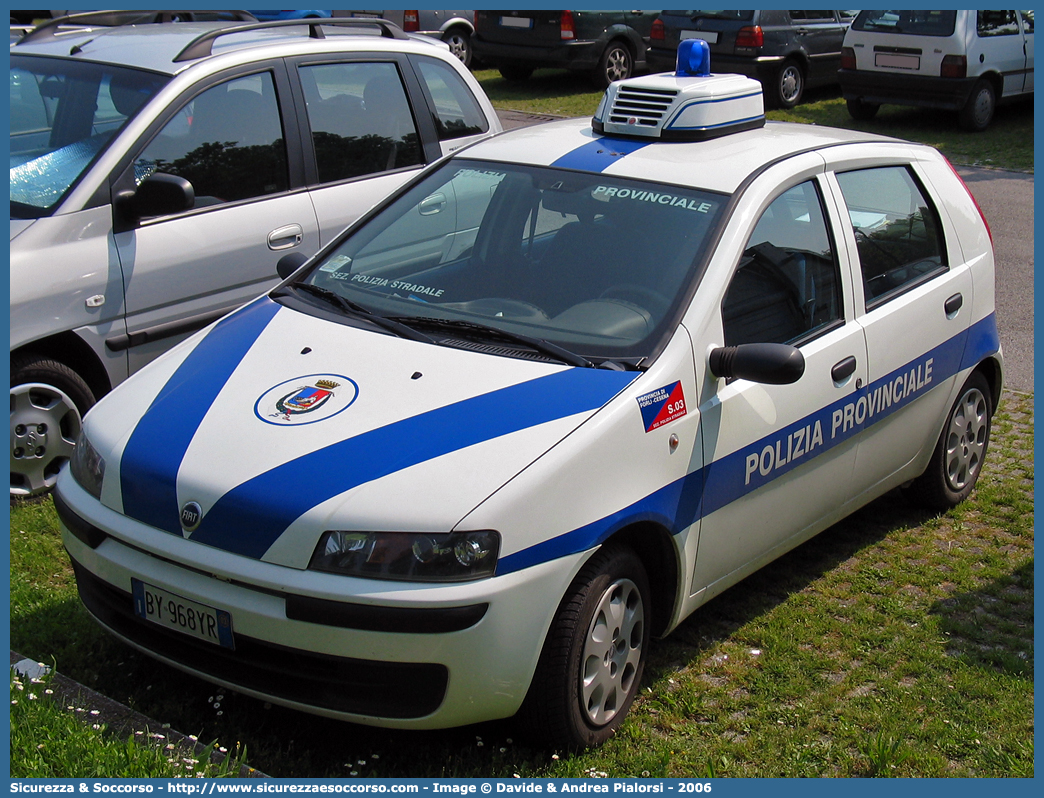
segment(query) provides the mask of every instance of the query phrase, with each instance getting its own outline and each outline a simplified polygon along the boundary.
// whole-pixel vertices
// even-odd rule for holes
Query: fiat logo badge
[[[202,518],[202,507],[196,502],[192,501],[187,503],[181,508],[180,515],[181,524],[185,530],[190,532],[197,528]]]

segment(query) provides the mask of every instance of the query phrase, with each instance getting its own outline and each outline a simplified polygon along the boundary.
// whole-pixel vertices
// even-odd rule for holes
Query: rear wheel
[[[980,132],[986,129],[992,120],[994,114],[996,102],[994,87],[988,80],[980,79],[974,86],[968,100],[960,111],[959,116],[960,126],[967,131]]]
[[[629,78],[633,75],[634,61],[633,57],[627,46],[619,42],[611,42],[604,51],[597,67],[592,74],[592,79],[597,88],[604,89],[612,82]]]
[[[863,121],[869,121],[876,115],[881,105],[874,103],[868,103],[859,98],[847,99],[847,109],[849,114],[854,120]]]
[[[502,66],[499,70],[502,77],[509,82],[524,82],[530,78],[534,70],[528,67],[512,66]]]
[[[776,75],[774,90],[774,99],[778,107],[785,108],[791,108],[797,105],[802,98],[805,86],[805,75],[800,63],[792,58],[787,58]]]
[[[469,32],[463,28],[451,28],[443,34],[442,39],[449,47],[451,52],[467,67],[470,67],[472,60],[472,51]]]
[[[984,377],[977,371],[968,378],[951,410],[926,471],[906,488],[905,493],[916,503],[934,511],[942,511],[954,506],[967,498],[976,484],[988,446],[992,415],[991,392]]]
[[[577,575],[556,614],[542,650],[536,674],[519,716],[532,737],[542,744],[571,749],[601,745],[615,733],[623,721],[638,690],[648,648],[650,615],[648,579],[640,559],[627,547],[609,545],[598,551]]]
[[[27,496],[46,492],[54,486],[60,466],[71,457],[80,429],[82,415],[95,403],[95,397],[83,379],[63,363],[36,355],[17,357],[11,364],[10,410],[11,496]]]

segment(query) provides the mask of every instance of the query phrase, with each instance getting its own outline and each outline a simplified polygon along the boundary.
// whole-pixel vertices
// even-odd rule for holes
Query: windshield
[[[378,314],[415,325],[417,319],[438,320],[462,327],[462,322],[492,326],[509,334],[547,341],[594,360],[618,359],[634,363],[652,354],[671,325],[727,198],[710,192],[605,176],[457,158],[446,163],[335,248],[302,279]]]
[[[872,11],[861,11],[852,26],[855,30],[860,31],[946,37],[954,34],[957,11],[951,10],[910,11],[896,10],[874,10]]]
[[[85,172],[87,168],[115,134],[169,79],[155,74],[106,65],[60,59],[12,56],[10,62],[10,192],[12,218],[34,218],[48,214]]]

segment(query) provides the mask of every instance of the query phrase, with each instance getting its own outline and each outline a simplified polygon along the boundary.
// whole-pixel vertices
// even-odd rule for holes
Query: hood
[[[318,537],[326,528],[446,532],[485,498],[577,427],[633,380],[636,374],[531,362],[410,341],[320,319],[282,307],[266,298],[247,306],[190,342],[181,354],[126,382],[92,412],[87,429],[108,423],[132,425],[118,458],[119,491],[104,494],[119,497],[122,513],[164,531],[243,555],[304,568]]]
[[[30,219],[11,219],[10,222],[11,227],[10,234],[10,240],[14,239],[20,234],[30,227],[36,220]]]

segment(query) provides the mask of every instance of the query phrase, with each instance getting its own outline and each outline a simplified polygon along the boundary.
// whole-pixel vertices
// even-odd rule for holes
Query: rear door
[[[788,10],[793,28],[794,41],[809,57],[810,71],[810,79],[811,83],[836,82],[836,73],[840,65],[840,53],[845,31],[845,27],[833,10]]]
[[[972,306],[972,277],[970,267],[964,261],[953,224],[931,193],[922,165],[886,162],[879,157],[837,165],[832,181],[841,213],[849,220],[844,235],[856,266],[856,300],[859,323],[866,332],[868,372],[864,397],[842,421],[843,431],[873,428],[872,434],[863,435],[857,457],[856,478],[860,492],[872,488],[933,447],[950,402],[964,347]]]

